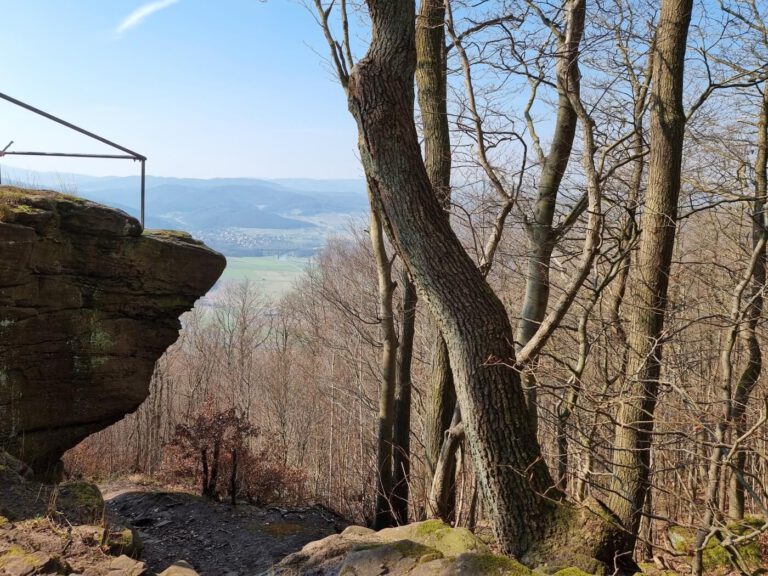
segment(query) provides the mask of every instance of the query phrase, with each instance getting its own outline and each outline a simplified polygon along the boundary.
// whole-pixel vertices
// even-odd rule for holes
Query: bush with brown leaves
[[[226,498],[234,504],[239,498],[259,505],[278,504],[298,504],[305,498],[305,473],[288,465],[278,452],[277,443],[270,437],[261,437],[259,430],[233,409],[219,411],[212,402],[206,402],[189,423],[177,425],[172,440],[164,449],[162,471],[165,480],[173,483],[199,486],[203,496],[217,500]]]

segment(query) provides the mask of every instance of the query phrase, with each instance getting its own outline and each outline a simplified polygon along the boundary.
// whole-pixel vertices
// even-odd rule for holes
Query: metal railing
[[[34,156],[88,158],[111,159],[127,159],[141,162],[141,188],[140,219],[143,228],[145,221],[145,203],[146,157],[105,138],[19,100],[0,92],[0,98],[27,110],[89,137],[120,151],[125,154],[102,154],[80,153],[21,151],[15,151],[7,149],[14,143],[10,142],[0,153],[0,156]]]

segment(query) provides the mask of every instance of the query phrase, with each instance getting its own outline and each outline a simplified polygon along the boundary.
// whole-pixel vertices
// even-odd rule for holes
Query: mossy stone
[[[722,544],[722,537],[717,534],[709,539],[702,555],[703,566],[705,571],[715,570],[719,568],[729,567],[731,563],[730,554]],[[670,541],[677,552],[693,555],[695,551],[696,531],[690,528],[679,526],[669,527],[668,533]],[[755,538],[754,540],[738,545],[737,549],[743,560],[748,566],[756,569],[761,567],[762,558],[760,544]],[[737,535],[743,535],[756,528],[761,527],[764,523],[764,519],[748,518],[741,522],[729,524],[727,528],[729,532]]]
[[[533,572],[528,568],[511,558],[501,556],[488,553],[469,553],[463,554],[456,558],[453,567],[452,572],[459,575],[498,576],[532,576]]]
[[[105,504],[101,493],[95,484],[83,481],[71,481],[63,483],[58,486],[58,493],[55,503],[55,509],[50,512],[60,514],[71,522],[90,524],[99,522],[103,516]]]
[[[411,524],[404,526],[382,530],[376,534],[378,538],[384,541],[407,539],[435,549],[447,557],[454,557],[464,553],[471,552],[488,553],[488,548],[471,532],[464,528],[453,528],[438,520],[427,520],[427,521]]]
[[[15,545],[0,555],[0,568],[4,574],[59,574],[67,568],[59,559],[39,551],[35,552],[29,552],[18,546]]]
[[[377,544],[364,548],[358,548],[349,553],[341,566],[339,576],[358,576],[365,574],[381,573],[382,567],[388,569],[386,573],[397,574],[407,574],[421,563],[420,561],[424,556],[436,554],[435,550],[411,540],[399,540],[395,541]]]
[[[560,570],[555,573],[554,576],[593,576],[588,573],[578,568],[574,567],[569,567]]]
[[[116,532],[111,532],[108,537],[106,545],[108,553],[115,556],[120,556],[124,555],[136,559],[140,557],[143,548],[143,544],[139,535],[136,531],[130,528],[126,528]]]

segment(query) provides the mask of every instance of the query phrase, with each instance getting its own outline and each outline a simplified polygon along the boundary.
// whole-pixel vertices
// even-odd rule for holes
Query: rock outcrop
[[[461,528],[452,528],[436,519],[400,527],[385,529],[378,532],[356,526],[349,527],[343,532],[309,544],[300,551],[285,558],[271,573],[280,576],[377,576],[384,574],[401,576],[532,576],[532,571],[512,559],[492,554],[486,545],[468,530]]]
[[[112,424],[137,408],[146,397],[155,362],[178,337],[180,315],[211,288],[226,266],[224,257],[184,233],[144,231],[138,221],[125,213],[67,195],[0,186],[0,446],[21,459],[39,474],[54,469],[63,453],[89,435]]]

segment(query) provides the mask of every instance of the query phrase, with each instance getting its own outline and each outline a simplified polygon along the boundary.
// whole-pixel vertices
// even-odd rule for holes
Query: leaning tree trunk
[[[691,16],[692,0],[663,0],[654,50],[654,64],[651,100],[648,183],[636,271],[638,276],[633,286],[625,399],[619,411],[614,450],[614,470],[608,506],[621,524],[622,530],[606,530],[598,557],[606,559],[615,554],[631,555],[635,544],[648,485],[653,424],[660,374],[663,332],[667,301],[667,289],[675,238],[685,124],[686,119],[683,107],[683,81],[687,36]]]
[[[359,127],[361,156],[377,207],[381,209],[391,238],[442,331],[448,349],[455,386],[469,447],[495,536],[505,553],[523,553],[539,541],[555,519],[555,507],[544,495],[553,496],[553,482],[541,456],[538,442],[531,426],[518,372],[508,366],[514,363],[513,332],[505,309],[460,243],[432,189],[422,157],[413,118],[415,57],[415,8],[413,0],[368,0],[373,32],[369,51],[353,70],[349,83],[349,107]]]
[[[418,98],[421,115],[424,146],[424,162],[433,191],[448,217],[451,196],[450,183],[452,157],[447,109],[447,65],[445,45],[445,0],[422,0],[417,17],[415,37],[417,58],[415,78],[418,89]],[[456,403],[456,398],[446,343],[441,332],[433,345],[432,366],[425,418],[425,454],[428,472],[428,484],[433,486],[428,497],[426,512],[428,516],[450,521],[455,501],[455,482],[433,484],[433,480],[439,462],[441,478],[453,478],[455,473],[455,454],[440,459],[445,434],[450,426]],[[441,507],[435,508],[431,502],[441,502]]]

